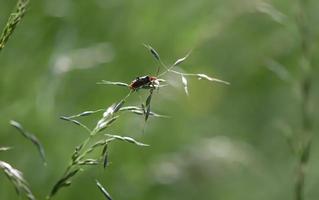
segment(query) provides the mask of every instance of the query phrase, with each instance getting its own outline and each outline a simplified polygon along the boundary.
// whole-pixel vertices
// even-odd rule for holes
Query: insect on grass
[[[127,95],[119,101],[104,109],[100,109],[91,111],[86,111],[70,116],[62,116],[61,119],[67,122],[70,122],[82,128],[89,133],[88,137],[79,145],[75,149],[71,157],[71,162],[67,167],[62,177],[54,185],[48,198],[56,195],[59,190],[64,187],[70,186],[72,179],[82,171],[89,167],[100,165],[105,169],[109,164],[110,157],[108,149],[110,144],[117,140],[143,147],[149,146],[130,137],[112,134],[108,133],[103,135],[99,135],[102,132],[108,131],[110,126],[113,126],[116,122],[120,120],[120,115],[125,112],[133,113],[144,117],[144,131],[146,123],[150,117],[167,117],[152,111],[152,101],[155,90],[159,90],[161,87],[166,86],[167,81],[161,77],[168,73],[172,73],[182,77],[182,82],[187,95],[188,93],[188,83],[186,77],[193,76],[211,81],[215,81],[227,84],[229,83],[215,78],[212,78],[204,74],[192,74],[184,73],[173,70],[173,68],[183,63],[190,54],[189,52],[185,57],[178,59],[170,66],[165,65],[157,51],[149,45],[145,45],[155,59],[160,64],[155,75],[146,75],[137,77],[129,83],[102,80],[97,84],[121,86],[128,89],[129,91]],[[144,102],[140,104],[142,106],[132,105],[126,105],[128,102],[128,97],[140,91],[147,91],[148,93],[147,97]],[[101,118],[97,121],[95,126],[91,128],[83,123],[81,122],[81,118],[90,116],[101,113],[102,113]],[[112,198],[109,194],[98,181],[97,183],[98,187],[108,200]],[[160,74],[160,68],[163,67],[164,69]],[[97,151],[101,153],[93,154]]]

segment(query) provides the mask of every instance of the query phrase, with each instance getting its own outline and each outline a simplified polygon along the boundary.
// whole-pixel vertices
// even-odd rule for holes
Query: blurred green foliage
[[[104,199],[95,184],[96,177],[108,189],[114,199],[171,199],[273,200],[292,199],[295,176],[296,159],[290,151],[285,135],[292,133],[292,137],[298,142],[301,122],[300,94],[298,84],[301,78],[300,67],[300,38],[295,18],[298,6],[297,1],[283,0],[213,0],[181,1],[158,0],[154,1],[140,0],[125,1],[121,0],[55,0],[32,0],[27,14],[0,55],[0,146],[13,146],[11,151],[1,152],[0,157],[22,171],[38,199],[44,199],[63,172],[74,149],[86,136],[84,130],[58,119],[60,115],[68,115],[106,107],[122,98],[128,90],[111,86],[107,87],[94,84],[102,79],[129,82],[137,76],[155,73],[157,65],[141,43],[149,43],[157,49],[165,63],[172,63],[193,48],[192,54],[181,67],[187,72],[204,73],[231,82],[230,86],[189,79],[189,98],[183,92],[180,77],[168,77],[174,86],[160,90],[153,98],[153,109],[160,114],[170,115],[171,119],[150,119],[143,134],[143,118],[125,114],[109,132],[133,137],[150,145],[150,148],[140,148],[122,143],[112,144],[110,151],[111,165],[105,170],[101,167],[93,167],[77,176],[70,187],[62,190],[54,199]],[[318,136],[315,134],[306,181],[306,200],[316,200],[319,196],[319,160]],[[315,0],[308,0],[307,13],[309,17],[310,35],[314,78],[318,72],[319,2]],[[21,122],[25,128],[35,134],[42,142],[46,151],[48,165],[44,167],[35,149],[8,125],[11,119]],[[18,199],[10,182],[1,173],[0,178],[0,199],[7,200]],[[16,1],[0,0],[0,24],[3,28]],[[315,78],[311,98],[313,118],[318,122],[318,82]],[[99,117],[87,117],[87,123],[93,125]],[[141,104],[140,97],[131,99],[131,104]],[[318,126],[315,122],[314,133],[318,133]]]

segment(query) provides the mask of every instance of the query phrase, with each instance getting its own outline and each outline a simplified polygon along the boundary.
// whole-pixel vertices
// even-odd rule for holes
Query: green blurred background
[[[150,145],[149,149],[123,143],[114,143],[110,149],[111,165],[105,170],[99,166],[89,168],[74,179],[71,186],[60,191],[54,199],[105,199],[96,187],[94,179],[99,179],[115,199],[164,200],[182,199],[223,200],[275,200],[292,199],[297,160],[289,148],[285,134],[292,134],[296,141],[300,140],[301,113],[299,83],[301,79],[300,61],[301,57],[300,38],[296,21],[298,2],[289,0],[173,0],[134,0],[130,1],[118,0],[54,0],[31,0],[29,11],[0,55],[0,146],[13,146],[13,150],[1,152],[0,159],[8,162],[22,171],[38,199],[44,199],[63,172],[76,145],[82,142],[87,136],[82,129],[59,119],[59,115],[70,115],[84,111],[105,108],[122,98],[127,93],[126,89],[109,86],[96,85],[96,81],[104,80],[129,82],[137,76],[155,73],[157,64],[142,44],[149,43],[159,52],[165,63],[172,63],[193,48],[192,54],[181,68],[187,72],[204,73],[231,82],[230,86],[189,78],[190,97],[185,95],[178,76],[166,77],[172,85],[155,93],[152,106],[155,112],[172,116],[168,119],[151,118],[143,134],[143,117],[126,114],[110,129],[109,133],[131,136]],[[319,198],[319,156],[318,138],[315,134],[306,183],[306,200],[315,200]],[[314,78],[318,70],[319,4],[318,0],[308,0],[307,13],[309,20]],[[8,125],[11,119],[17,120],[28,130],[36,135],[44,144],[49,165],[43,166],[35,148]],[[0,177],[0,200],[22,199],[17,197],[11,184],[1,172]],[[11,0],[0,0],[0,24],[2,28],[16,3]],[[316,123],[318,116],[318,81],[314,79],[311,98],[313,118]],[[86,118],[86,123],[92,126],[100,116]],[[141,99],[137,96],[129,100],[132,105],[140,105]],[[319,130],[315,122],[314,133]]]

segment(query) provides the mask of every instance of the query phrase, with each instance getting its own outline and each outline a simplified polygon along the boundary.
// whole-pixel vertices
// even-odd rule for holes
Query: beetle
[[[133,90],[136,90],[143,87],[156,87],[154,86],[158,85],[157,77],[153,76],[145,75],[147,76],[144,76],[138,77],[129,84],[129,88]]]

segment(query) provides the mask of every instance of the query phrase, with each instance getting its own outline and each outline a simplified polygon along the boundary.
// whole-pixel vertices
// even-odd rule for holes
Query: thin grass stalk
[[[295,200],[305,200],[305,187],[306,169],[308,164],[312,142],[312,119],[309,107],[310,107],[310,98],[312,83],[312,79],[311,74],[312,68],[310,50],[310,33],[308,21],[306,12],[307,0],[299,0],[298,2],[299,10],[297,18],[298,19],[297,23],[301,40],[301,65],[302,77],[300,82],[301,98],[301,126],[302,142],[300,152],[298,156],[297,171],[296,175],[295,190]]]

